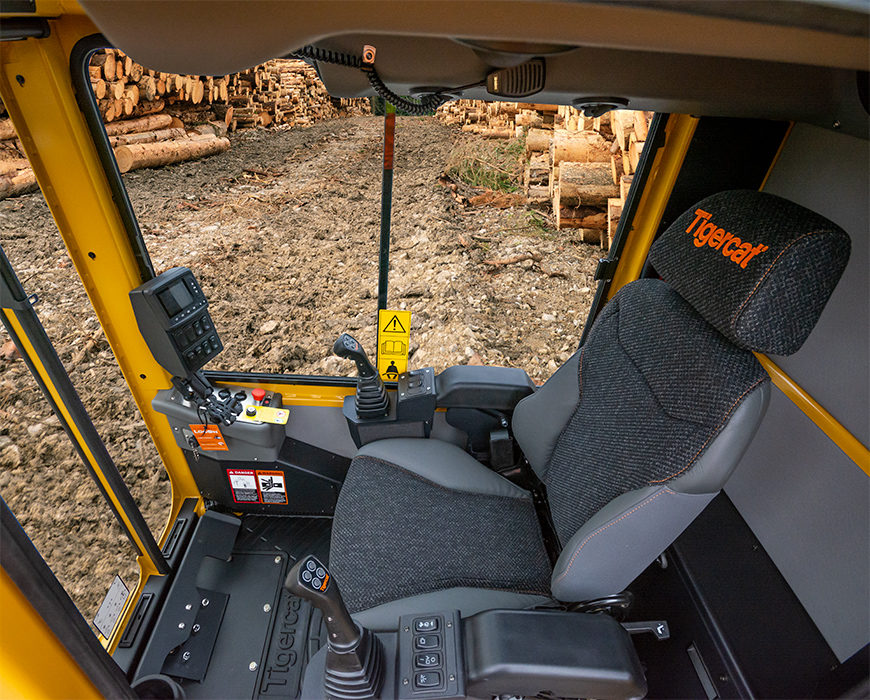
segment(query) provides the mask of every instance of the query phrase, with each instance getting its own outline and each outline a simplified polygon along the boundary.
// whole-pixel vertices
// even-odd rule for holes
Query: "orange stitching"
[[[651,485],[665,482],[677,476],[687,470],[694,462],[712,439],[716,437],[724,423],[728,420],[736,405],[740,403],[745,396],[760,384],[768,379],[768,377],[762,377],[752,385],[739,397],[735,401],[714,431],[707,439],[687,464],[683,468],[676,472],[659,480],[652,480],[648,482]]]
[[[666,487],[665,488],[636,506],[631,510],[625,513],[619,518],[600,528],[585,539],[577,549],[568,564],[564,572],[559,577],[556,582],[560,581],[567,575],[575,560],[584,546],[595,536],[606,530],[611,526],[623,520],[641,508],[654,500],[664,493],[675,493]]]
[[[732,316],[729,322],[733,328],[737,319],[746,305],[758,290],[760,286],[771,272],[778,260],[792,247],[803,239],[807,237],[824,233],[823,230],[819,232],[812,232],[804,234],[790,243],[778,254],[758,281],[753,289]]]

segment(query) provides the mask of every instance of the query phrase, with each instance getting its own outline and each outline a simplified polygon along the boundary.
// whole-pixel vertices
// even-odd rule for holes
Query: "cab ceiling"
[[[188,0],[80,0],[83,7],[107,38],[142,64],[161,71],[222,76],[289,53],[306,44],[359,56],[365,43],[377,47],[376,70],[391,90],[402,95],[424,86],[455,87],[478,82],[494,69],[538,55],[546,56],[547,76],[544,90],[525,101],[563,103],[589,97],[613,96],[629,100],[628,108],[708,115],[792,119],[840,129],[867,138],[868,123],[859,88],[870,66],[869,15],[867,3],[803,1],[765,2],[675,2],[671,0],[559,2],[543,0],[406,0],[402,1]],[[372,96],[368,80],[357,70],[319,63],[320,74],[333,96]],[[462,95],[472,99],[492,98],[482,88],[472,88]]]

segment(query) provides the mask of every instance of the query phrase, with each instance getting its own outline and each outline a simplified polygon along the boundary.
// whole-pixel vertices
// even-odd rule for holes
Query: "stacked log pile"
[[[93,54],[89,68],[91,85],[121,172],[143,167],[151,167],[199,158],[226,150],[231,142],[225,136],[236,129],[264,126],[305,127],[323,119],[370,113],[368,101],[331,98],[312,67],[302,61],[287,59],[272,60],[241,73],[217,77],[170,74],[146,69],[118,50],[108,49]],[[36,190],[36,180],[4,109],[0,102],[0,198]]]
[[[489,138],[525,138],[525,165],[522,185],[529,203],[551,209],[557,229],[577,229],[585,242],[597,242],[608,249],[612,242],[626,197],[644,145],[652,117],[652,112],[617,110],[598,118],[588,118],[571,106],[461,100],[446,104],[439,109],[438,117],[448,124],[459,125],[462,130]]]

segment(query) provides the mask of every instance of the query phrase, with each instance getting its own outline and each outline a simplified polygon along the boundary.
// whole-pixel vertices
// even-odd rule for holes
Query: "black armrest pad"
[[[647,693],[646,679],[628,633],[610,616],[554,611],[511,610],[490,610],[463,620],[465,653],[467,666],[466,691],[471,697],[491,697],[503,694],[518,695],[536,695],[544,690],[558,697],[587,698],[641,698]]]
[[[524,370],[516,368],[481,366],[454,366],[446,369],[436,376],[437,406],[448,408],[482,408],[511,411],[519,400],[535,392],[535,385]]]

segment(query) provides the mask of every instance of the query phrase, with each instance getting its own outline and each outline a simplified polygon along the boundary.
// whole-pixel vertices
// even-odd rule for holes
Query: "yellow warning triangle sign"
[[[407,333],[407,331],[399,319],[398,315],[394,314],[382,329],[382,332],[389,333]]]

